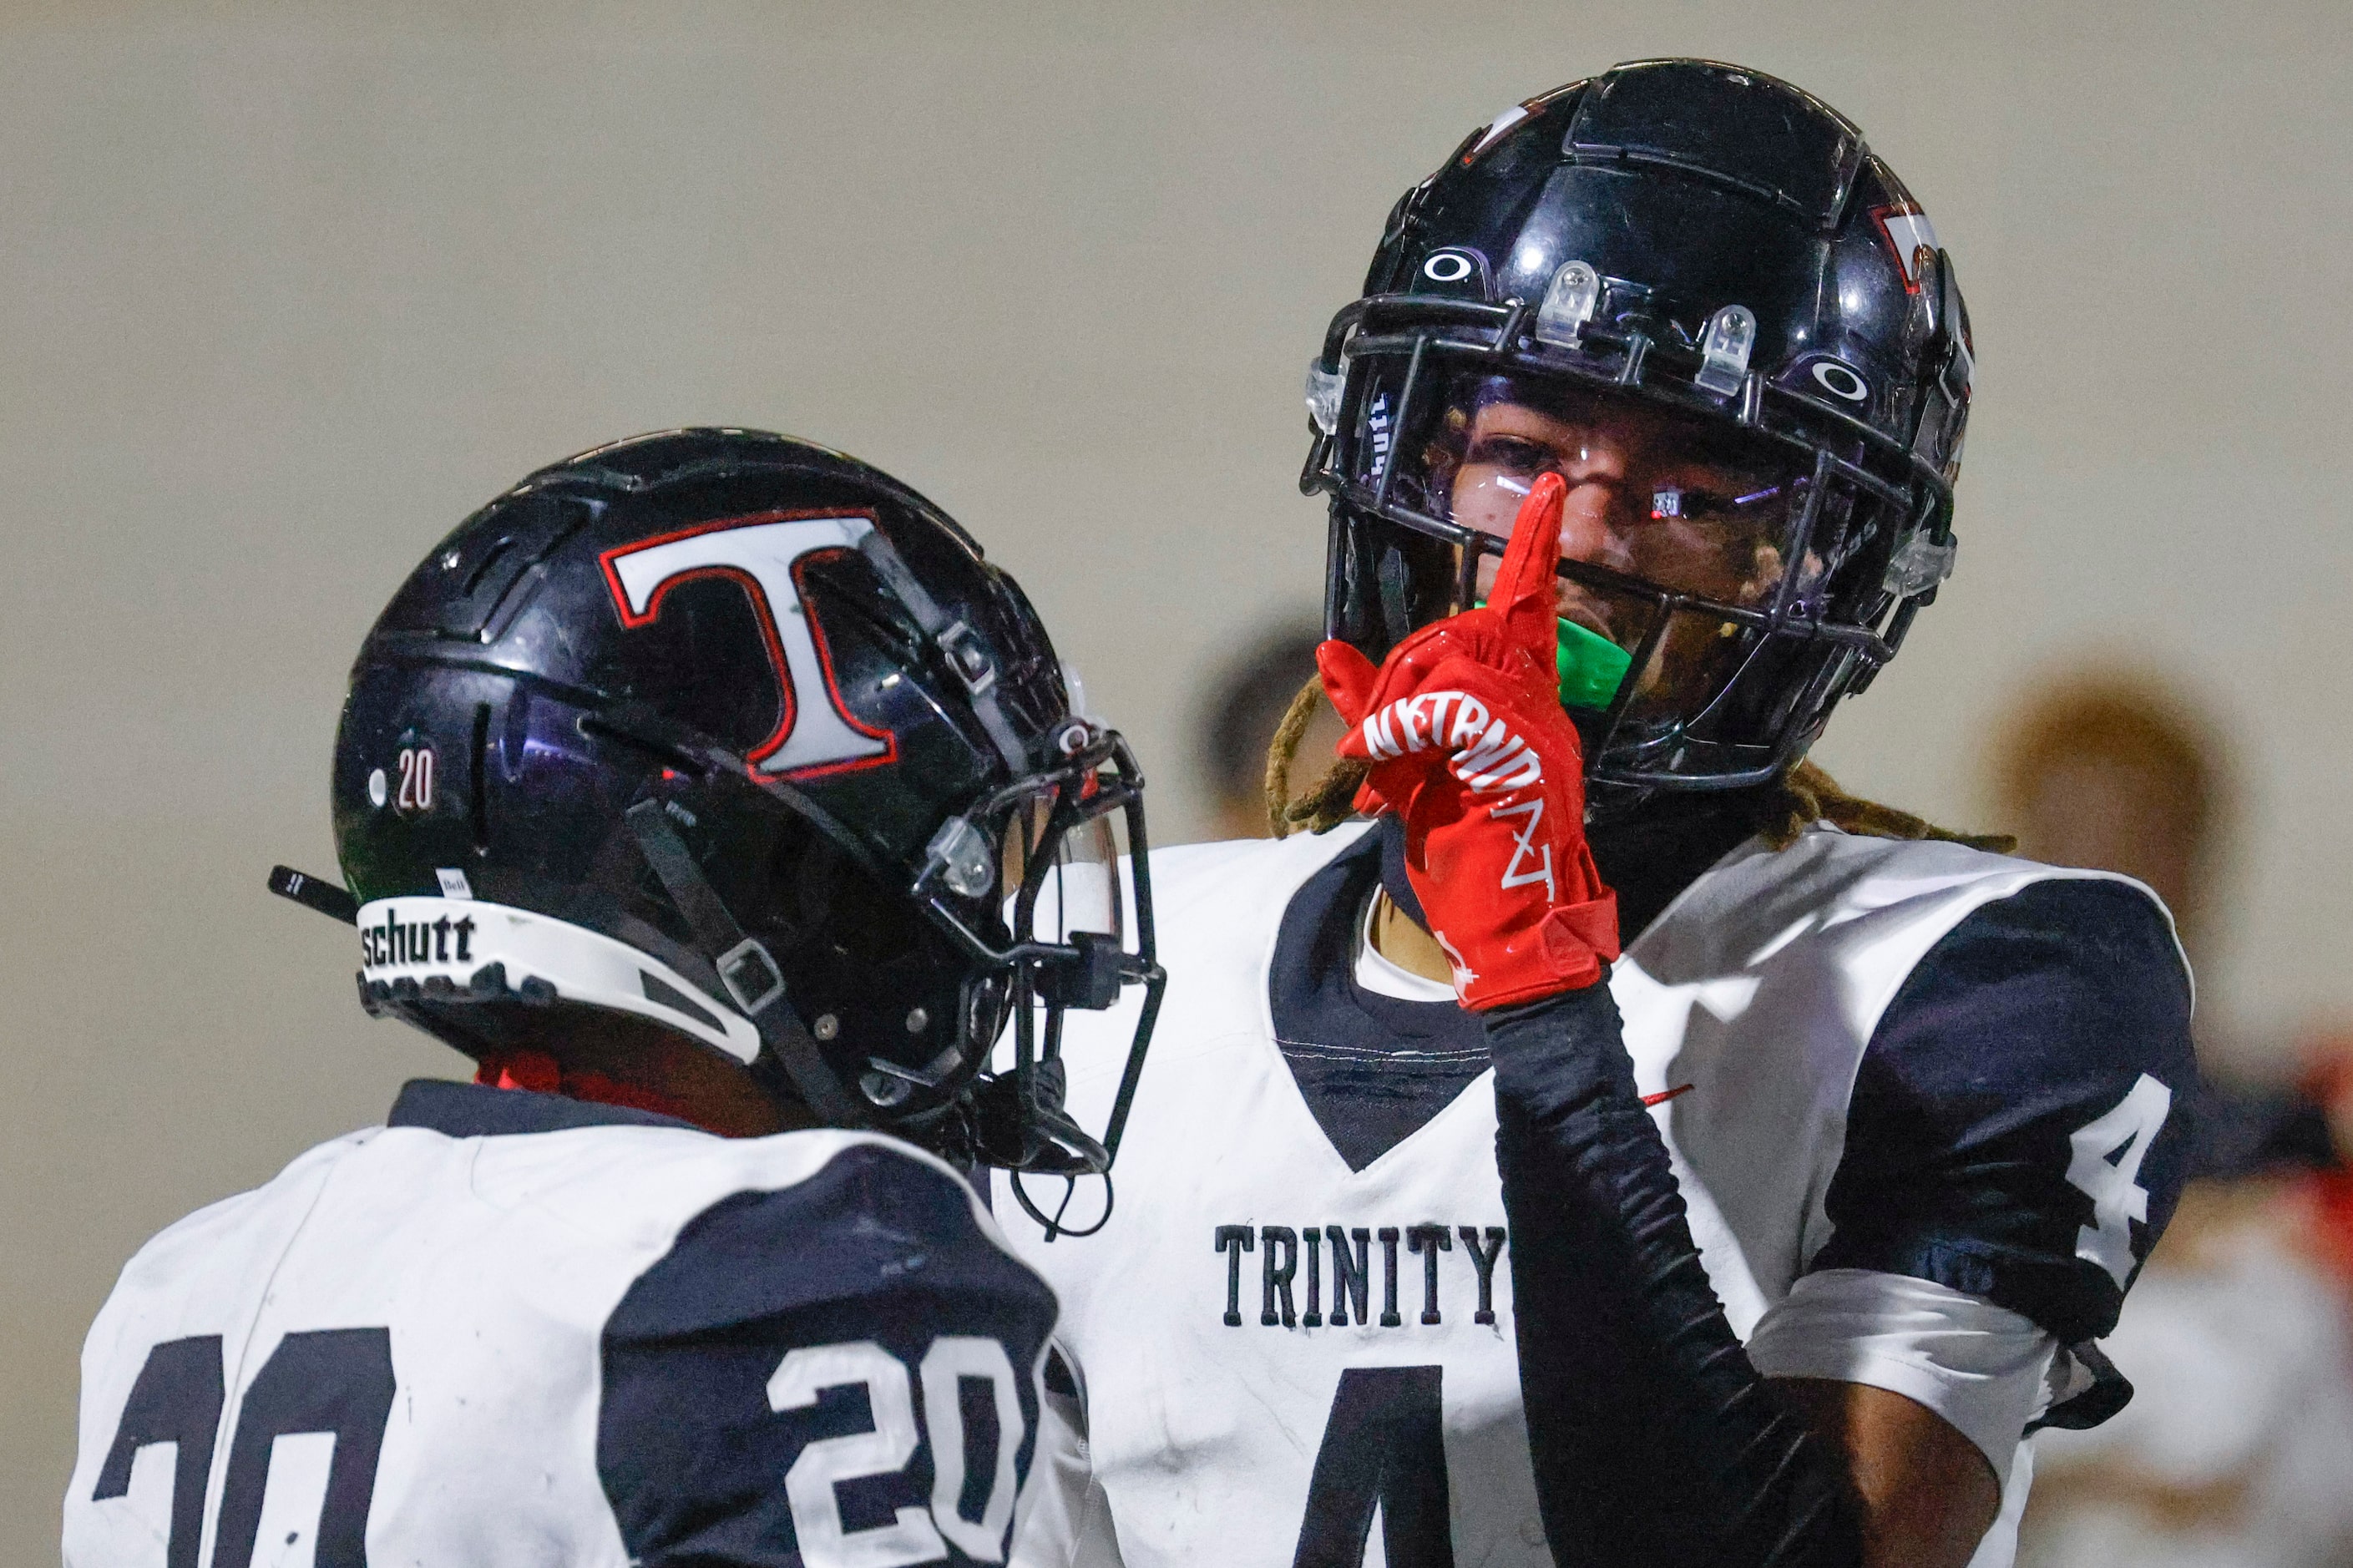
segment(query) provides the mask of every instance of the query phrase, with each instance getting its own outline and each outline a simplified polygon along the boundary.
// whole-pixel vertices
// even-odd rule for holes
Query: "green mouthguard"
[[[1556,659],[1559,698],[1566,708],[1606,709],[1614,698],[1631,661],[1631,655],[1613,642],[1568,619],[1559,617]],[[1483,608],[1484,599],[1475,602]]]
[[[1605,710],[1615,697],[1631,661],[1631,655],[1613,642],[1572,621],[1559,618],[1556,659],[1559,697],[1565,706]]]

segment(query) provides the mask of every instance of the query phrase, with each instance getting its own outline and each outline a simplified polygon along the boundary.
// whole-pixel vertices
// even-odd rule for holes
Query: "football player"
[[[1017,1223],[1011,1234],[1056,1287],[1089,1426],[1056,1461],[1061,1499],[1021,1541],[1024,1558],[1155,1564],[2008,1563],[2027,1487],[2031,1426],[2095,1422],[2129,1391],[2096,1349],[2179,1192],[2191,1068],[2189,978],[2165,910],[2136,882],[2017,860],[1842,795],[1801,761],[1833,706],[1887,662],[1953,563],[1951,505],[1970,395],[1970,332],[1951,259],[1897,177],[1836,112],[1789,85],[1726,64],[1672,59],[1626,65],[1507,110],[1397,205],[1359,299],[1338,313],[1311,369],[1308,488],[1331,497],[1324,686],[1352,731],[1342,769],[1279,815],[1313,834],[1165,852],[1154,868],[1171,991],[1147,1104],[1126,1140],[1119,1205],[1083,1248]],[[1109,1106],[1120,1079],[1120,1016],[1074,1030],[1073,1105]],[[1307,708],[1300,706],[1270,762],[1275,795]]]
[[[1142,851],[1141,782],[1119,736],[1086,718],[1019,588],[930,503],[873,468],[799,440],[740,430],[686,430],[620,442],[539,471],[459,526],[394,596],[357,658],[336,743],[332,794],[342,885],[279,869],[273,887],[355,926],[362,1005],[428,1031],[478,1063],[476,1084],[411,1082],[386,1121],[309,1151],[268,1184],[193,1214],[140,1250],[98,1318],[84,1350],[79,1454],[63,1511],[69,1563],[448,1563],[860,1564],[1002,1562],[1036,1451],[1053,1297],[1011,1254],[960,1171],[976,1161],[1054,1173],[1102,1170],[1107,1148],[1063,1114],[1053,1047],[1063,1012],[1156,986],[1146,878],[1113,909],[1106,872],[1123,833]],[[1009,1016],[1016,1046],[1007,1071],[982,1070]]]

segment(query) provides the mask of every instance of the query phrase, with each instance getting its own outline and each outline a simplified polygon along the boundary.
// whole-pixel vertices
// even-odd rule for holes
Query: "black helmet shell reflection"
[[[737,1059],[835,1124],[905,1130],[957,1156],[1045,1171],[1102,1169],[1110,1151],[1062,1116],[1053,1052],[1063,1006],[1108,1006],[1126,984],[1156,989],[1147,877],[1117,878],[1115,826],[1142,852],[1141,781],[1119,736],[1074,711],[1062,668],[1021,591],[951,519],[889,475],[818,445],[758,431],[690,428],[617,442],[537,471],[461,523],[416,570],[380,616],[355,661],[336,744],[332,800],[339,855],[362,934],[362,1000],[479,1056],[496,1052],[531,1006],[559,1001],[637,1014]],[[1079,922],[1072,899],[1039,900],[1085,844],[1106,916]],[[988,1058],[1008,1016],[1021,1042],[1008,1073],[992,1074]]]

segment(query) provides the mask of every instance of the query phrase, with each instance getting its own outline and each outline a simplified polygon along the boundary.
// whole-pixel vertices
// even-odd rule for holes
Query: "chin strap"
[[[712,963],[730,1001],[751,1023],[799,1097],[820,1120],[839,1128],[871,1126],[871,1113],[823,1059],[819,1047],[786,997],[781,972],[765,945],[745,932],[712,886],[657,800],[645,800],[628,808],[624,816],[647,860],[692,931],[702,956]]]

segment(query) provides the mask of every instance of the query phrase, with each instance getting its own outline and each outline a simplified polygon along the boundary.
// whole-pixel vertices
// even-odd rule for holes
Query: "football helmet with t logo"
[[[621,441],[538,471],[466,521],[414,571],[373,628],[354,667],[334,755],[333,815],[344,889],[280,869],[278,890],[356,921],[362,1001],[491,1061],[533,1027],[534,1009],[579,1005],[647,1018],[734,1060],[832,1125],[893,1128],[964,1159],[1065,1175],[1107,1168],[1124,1113],[1091,1133],[1063,1115],[1059,1046],[1064,1009],[1110,1007],[1129,985],[1145,988],[1127,1069],[1132,1091],[1163,982],[1154,959],[1141,778],[1122,737],[1091,718],[1019,587],[936,507],[875,468],[808,443],[758,432],[696,428]],[[1010,1020],[1012,1041],[994,1072],[989,1058]]]
[[[1518,508],[1537,473],[1561,472],[1571,488],[1560,570],[1560,694],[1583,731],[1591,803],[1599,809],[1660,787],[1734,788],[1771,779],[1802,755],[1839,698],[1867,684],[1952,565],[1951,489],[1958,470],[1972,370],[1968,319],[1952,264],[1918,205],[1851,122],[1803,91],[1754,71],[1698,59],[1629,63],[1513,107],[1471,137],[1394,209],[1360,297],[1336,315],[1307,377],[1313,445],[1302,485],[1332,497],[1326,628],[1376,662],[1413,630],[1482,601]]]

